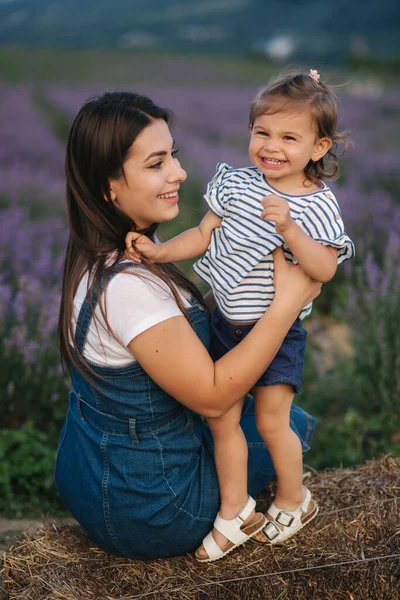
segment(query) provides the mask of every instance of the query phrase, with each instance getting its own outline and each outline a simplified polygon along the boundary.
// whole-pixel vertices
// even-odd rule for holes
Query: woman
[[[178,213],[178,190],[187,175],[178,162],[168,124],[170,115],[146,97],[129,93],[108,93],[83,105],[72,126],[66,153],[67,200],[70,234],[65,265],[59,327],[59,341],[62,358],[71,371],[72,386],[69,396],[69,411],[61,432],[56,464],[56,484],[63,501],[88,535],[106,551],[133,558],[152,558],[172,556],[194,551],[210,528],[218,511],[219,493],[210,433],[202,417],[216,417],[225,413],[250,390],[271,361],[294,320],[305,305],[319,294],[320,286],[295,266],[286,264],[282,252],[275,254],[276,292],[272,305],[244,340],[215,364],[208,353],[209,341],[208,316],[204,301],[194,285],[172,265],[137,265],[124,259],[125,237],[131,228],[153,238],[157,223],[173,219]],[[250,395],[245,403],[241,424],[249,446],[249,494],[256,495],[274,476],[270,456],[255,427],[253,403]],[[264,516],[254,512],[254,504],[249,500],[245,507],[230,507],[239,516],[235,541],[217,540],[226,552],[226,544],[237,545],[264,526]],[[307,450],[313,429],[313,418],[294,406],[290,422]]]

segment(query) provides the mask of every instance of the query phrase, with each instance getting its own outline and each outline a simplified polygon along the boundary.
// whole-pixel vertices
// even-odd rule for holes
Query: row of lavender
[[[24,421],[27,405],[35,420],[47,422],[49,416],[59,418],[65,405],[65,381],[59,369],[55,338],[62,267],[62,254],[66,241],[65,221],[62,216],[63,194],[63,164],[64,144],[52,134],[51,125],[35,105],[33,90],[21,85],[0,88],[0,106],[2,118],[0,161],[0,203],[1,208],[0,251],[0,325],[1,391],[7,410],[7,425],[16,426]],[[335,187],[349,232],[355,240],[358,252],[357,265],[362,267],[365,275],[364,286],[380,305],[390,285],[393,303],[400,304],[400,293],[391,281],[391,273],[398,271],[398,256],[400,241],[400,179],[398,174],[400,129],[398,122],[400,93],[390,90],[376,99],[342,94],[342,128],[350,131],[354,146],[342,160],[343,178]],[[217,162],[224,161],[236,166],[247,165],[247,121],[249,104],[255,92],[252,88],[243,86],[238,88],[180,89],[142,89],[157,102],[172,108],[176,115],[174,136],[181,151],[180,158],[192,178],[201,183],[198,191],[212,175]],[[71,119],[85,99],[101,90],[90,87],[65,87],[50,85],[40,92]],[[346,287],[347,307],[359,306],[360,290],[354,269],[349,265]],[[377,327],[375,344],[381,348],[387,338],[384,329]],[[390,394],[400,390],[400,383],[390,384]],[[393,349],[382,348],[382,353],[393,353]]]
[[[67,237],[65,221],[62,217],[63,189],[63,144],[55,138],[42,115],[35,109],[32,99],[32,91],[27,86],[3,86],[0,92],[0,110],[2,117],[0,153],[0,346],[1,369],[0,374],[4,426],[18,427],[28,416],[41,423],[61,415],[58,404],[65,391],[65,385],[61,372],[55,346],[55,333],[57,325],[63,255]]]

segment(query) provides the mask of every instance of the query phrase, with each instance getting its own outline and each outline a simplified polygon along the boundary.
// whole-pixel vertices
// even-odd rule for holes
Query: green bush
[[[337,417],[333,419],[319,420],[316,430],[315,438],[310,452],[306,458],[306,463],[315,468],[351,466],[363,463],[368,459],[376,458],[383,454],[392,454],[396,456],[400,454],[400,417],[384,411],[374,416],[364,416],[350,407],[341,418]]]
[[[58,354],[56,350],[40,349],[40,357],[29,365],[25,363],[24,358],[18,350],[13,348],[11,352],[5,350],[0,338],[0,356],[2,364],[0,375],[0,400],[2,407],[2,426],[12,429],[18,429],[27,419],[31,419],[39,428],[44,429],[54,437],[60,429],[68,407],[68,390],[67,381],[60,371]]]
[[[352,328],[353,355],[339,358],[333,368],[321,375],[312,360],[312,351],[307,357],[305,373],[305,392],[299,403],[317,417],[319,422],[311,452],[307,457],[307,463],[316,468],[347,466],[357,464],[385,453],[400,455],[400,330],[398,326],[400,319],[400,286],[399,267],[400,249],[394,244],[387,247],[382,268],[378,267],[371,258],[353,270],[346,317]]]
[[[18,429],[4,429],[0,431],[0,514],[5,517],[18,517],[39,515],[50,511],[52,515],[65,512],[63,508],[56,489],[53,476],[56,451],[56,444],[50,438],[48,434],[35,428],[32,422],[28,421],[24,426]]]

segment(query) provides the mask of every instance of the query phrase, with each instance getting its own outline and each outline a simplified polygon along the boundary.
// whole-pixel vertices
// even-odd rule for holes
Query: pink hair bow
[[[319,83],[320,77],[320,75],[317,70],[313,69],[310,69],[309,76],[313,79],[318,83]]]

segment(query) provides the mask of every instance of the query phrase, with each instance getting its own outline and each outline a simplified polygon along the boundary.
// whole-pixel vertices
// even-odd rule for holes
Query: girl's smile
[[[288,161],[283,160],[275,159],[268,157],[262,157],[261,155],[261,161],[265,168],[278,169],[282,168],[287,162]]]

